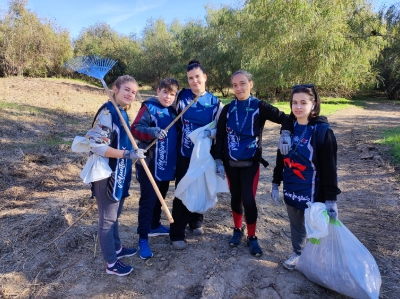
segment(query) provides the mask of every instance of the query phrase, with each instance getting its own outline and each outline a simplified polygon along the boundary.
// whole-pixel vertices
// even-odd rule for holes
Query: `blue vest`
[[[168,136],[162,140],[158,139],[155,145],[155,151],[154,162],[153,171],[155,178],[159,181],[170,181],[175,179],[175,170],[177,158],[176,143],[177,145],[177,127],[176,123],[168,130]],[[164,129],[175,119],[176,113],[172,107],[164,107],[158,103],[150,101],[151,102],[143,102],[152,116],[152,120],[155,124],[155,126]]]
[[[220,100],[215,96],[211,93],[207,91],[205,95],[201,96],[196,103],[191,106],[183,115],[181,119],[182,132],[181,137],[181,144],[180,151],[181,155],[190,158],[191,156],[194,144],[192,142],[189,137],[189,134],[193,131],[210,123],[214,120],[218,111],[219,107]],[[195,96],[190,89],[183,89],[178,96],[179,98],[179,111],[181,111],[194,100]]]
[[[227,121],[226,125],[228,150],[230,159],[237,161],[244,160],[250,160],[255,154],[259,146],[259,138],[260,134],[259,121],[259,100],[250,95],[250,98],[244,101],[240,101],[236,99],[231,102],[227,114]]]
[[[129,191],[132,173],[132,159],[114,158],[109,158],[109,163],[110,167],[113,171],[112,175],[114,178],[113,190],[112,194],[108,194],[116,201],[118,201],[125,197],[129,196]],[[101,109],[105,106],[110,112],[112,116],[112,128],[114,136],[112,139],[110,146],[117,149],[124,150],[129,150],[133,149],[131,142],[120,120],[120,118],[115,108],[111,102],[108,102],[99,109]],[[129,119],[127,113],[123,109],[119,109],[128,127],[129,129]]]
[[[316,143],[311,139],[315,138],[314,130],[315,126],[305,125],[300,125],[295,122],[294,132],[292,140],[292,146],[289,154],[283,156],[284,161],[283,178],[283,190],[285,203],[296,208],[303,210],[307,209],[307,202],[313,202],[318,190],[316,190],[316,185],[319,189],[319,184],[316,184],[317,180],[316,176],[317,172],[313,159],[314,155],[314,149],[312,145]]]

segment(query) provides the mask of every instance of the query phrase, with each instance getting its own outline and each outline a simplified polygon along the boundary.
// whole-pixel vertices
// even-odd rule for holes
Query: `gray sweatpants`
[[[118,219],[122,211],[125,198],[123,198],[118,202],[114,202],[109,199],[107,195],[107,179],[93,182],[93,190],[96,198],[99,216],[98,229],[98,237],[101,250],[105,261],[109,263],[114,263],[117,259],[116,251],[118,251],[121,247],[121,242],[118,229]]]
[[[296,254],[300,255],[303,248],[304,248],[306,241],[306,233],[304,215],[304,210],[301,210],[296,208],[289,205],[286,205],[287,210],[290,222],[290,227],[292,244],[293,250]]]

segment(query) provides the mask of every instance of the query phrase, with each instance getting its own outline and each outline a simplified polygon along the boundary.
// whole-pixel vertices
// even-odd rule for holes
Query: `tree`
[[[138,70],[138,77],[143,83],[150,84],[155,89],[161,80],[167,77],[172,77],[174,66],[178,63],[180,50],[176,38],[177,33],[180,29],[179,23],[175,22],[169,27],[168,27],[163,19],[152,20],[151,18],[147,23],[143,31],[143,37],[141,41],[142,52],[140,60],[140,66]]]
[[[256,87],[268,96],[272,97],[287,94],[281,92],[291,88],[294,84],[311,82],[326,90],[340,94],[350,94],[363,85],[374,78],[370,63],[377,59],[383,40],[372,40],[364,36],[360,37],[358,24],[367,18],[372,20],[373,13],[367,1],[343,0],[318,0],[314,1],[298,0],[289,1],[279,0],[248,0],[237,21],[242,25],[238,30],[243,51],[242,67],[246,68],[254,74]]]
[[[378,73],[378,88],[386,92],[387,92],[389,99],[397,100],[400,99],[400,6],[398,4],[387,7],[383,7],[379,13],[379,16],[382,24],[381,28],[374,28],[373,33],[376,36],[382,36],[387,42],[387,46],[382,51],[378,61],[375,66]]]
[[[96,55],[101,57],[105,57],[118,61],[112,69],[105,77],[105,82],[113,82],[120,76],[128,73],[128,66],[139,57],[141,51],[139,42],[135,38],[134,36],[130,37],[119,34],[115,31],[106,23],[97,23],[82,30],[78,37],[74,42],[74,54],[77,56],[89,56]]]
[[[0,71],[1,75],[6,76],[18,75],[37,76],[60,75],[62,71],[60,66],[68,59],[72,56],[72,48],[69,39],[69,34],[67,31],[60,29],[54,24],[44,19],[40,19],[34,14],[30,12],[25,8],[28,0],[14,0],[10,2],[9,10],[4,19],[0,23]]]

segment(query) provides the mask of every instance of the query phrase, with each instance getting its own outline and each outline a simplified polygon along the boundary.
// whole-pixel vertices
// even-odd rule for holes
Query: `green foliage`
[[[164,77],[176,77],[183,87],[187,81],[185,69],[189,60],[198,59],[207,71],[207,89],[228,98],[231,74],[240,69],[245,69],[254,75],[254,92],[257,97],[268,100],[287,99],[291,86],[300,83],[315,83],[323,96],[349,96],[362,88],[372,88],[378,83],[386,84],[384,88],[393,90],[390,94],[393,98],[400,97],[400,41],[399,37],[400,10],[394,5],[378,13],[373,12],[368,0],[248,0],[234,6],[208,7],[205,20],[191,20],[183,24],[175,21],[167,25],[163,19],[149,19],[140,37],[120,35],[105,23],[98,23],[83,29],[77,39],[73,41],[73,54],[68,32],[60,29],[54,24],[37,16],[25,8],[28,0],[12,0],[9,5],[9,11],[0,22],[0,76],[24,75],[29,76],[59,76],[67,72],[60,66],[73,55],[80,56],[96,55],[113,59],[118,61],[105,78],[109,84],[122,74],[131,74],[141,83],[151,85],[153,90]]]
[[[0,75],[5,76],[22,75],[34,77],[41,77],[59,75],[63,73],[61,66],[64,62],[72,56],[72,48],[69,39],[69,32],[60,29],[54,24],[44,19],[40,19],[34,14],[30,12],[25,8],[27,0],[14,0],[10,2],[9,11],[0,22]]]
[[[374,22],[373,13],[366,1],[335,0],[337,1],[325,0],[312,1],[300,0],[289,1],[279,0],[249,0],[238,17],[240,41],[242,47],[246,46],[242,66],[252,72],[255,77],[256,89],[264,91],[268,97],[278,96],[295,84],[311,82],[325,90],[340,94],[350,94],[369,81],[374,77],[370,63],[376,59],[379,54],[381,40],[372,39],[359,33],[359,29],[367,26],[365,19]]]
[[[133,37],[129,37],[118,34],[116,31],[112,30],[110,26],[104,23],[97,23],[92,26],[83,29],[78,37],[74,42],[74,56],[85,56],[96,55],[102,57],[107,57],[118,61],[110,72],[106,76],[105,81],[112,82],[118,77],[128,73],[128,69],[138,58],[141,51],[139,42]]]
[[[374,34],[383,37],[387,42],[387,46],[381,51],[381,55],[378,61],[375,65],[375,70],[380,73],[377,79],[377,87],[381,90],[387,92],[389,99],[396,100],[400,99],[400,9],[399,4],[395,4],[388,7],[383,7],[379,14],[382,21],[380,28],[374,30]]]
[[[389,145],[391,147],[391,151],[397,163],[400,163],[400,126],[393,129],[388,130],[383,134],[384,138],[383,140],[378,141],[378,143],[383,144]]]
[[[183,60],[188,61],[192,59],[198,59],[205,68],[207,73],[207,86],[211,91],[221,93],[223,97],[227,96],[229,91],[231,75],[241,67],[241,49],[236,45],[235,16],[237,11],[228,7],[224,7],[219,10],[207,9],[207,14],[206,23],[204,27],[200,21],[195,21],[190,23],[183,29],[179,38],[183,54]]]
[[[139,63],[135,65],[136,69],[132,70],[137,76],[142,83],[149,84],[155,89],[160,81],[164,78],[173,76],[172,68],[178,63],[179,51],[179,45],[175,37],[180,29],[179,23],[175,22],[169,28],[163,19],[159,19],[157,20],[149,20],[146,25],[143,31],[143,36],[141,43],[142,52],[138,61]]]

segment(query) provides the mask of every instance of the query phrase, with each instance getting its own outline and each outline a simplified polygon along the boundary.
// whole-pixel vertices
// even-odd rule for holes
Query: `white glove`
[[[282,155],[286,155],[289,153],[291,146],[291,135],[290,131],[286,130],[282,130],[279,141],[279,149]]]
[[[156,137],[159,139],[163,139],[167,137],[167,131],[163,130],[164,129],[156,128],[158,129],[156,133]]]
[[[280,204],[281,206],[281,201],[279,199],[279,185],[275,183],[272,183],[271,192],[271,197],[275,205],[279,206]]]
[[[325,201],[326,209],[330,218],[335,220],[335,222],[338,218],[338,210],[337,206],[336,201]]]
[[[216,174],[222,178],[223,179],[225,179],[225,170],[221,159],[217,159],[215,160],[216,164]]]
[[[132,150],[125,150],[124,153],[124,158],[127,159],[141,159],[147,157],[144,155],[147,151],[143,149],[134,149]]]

